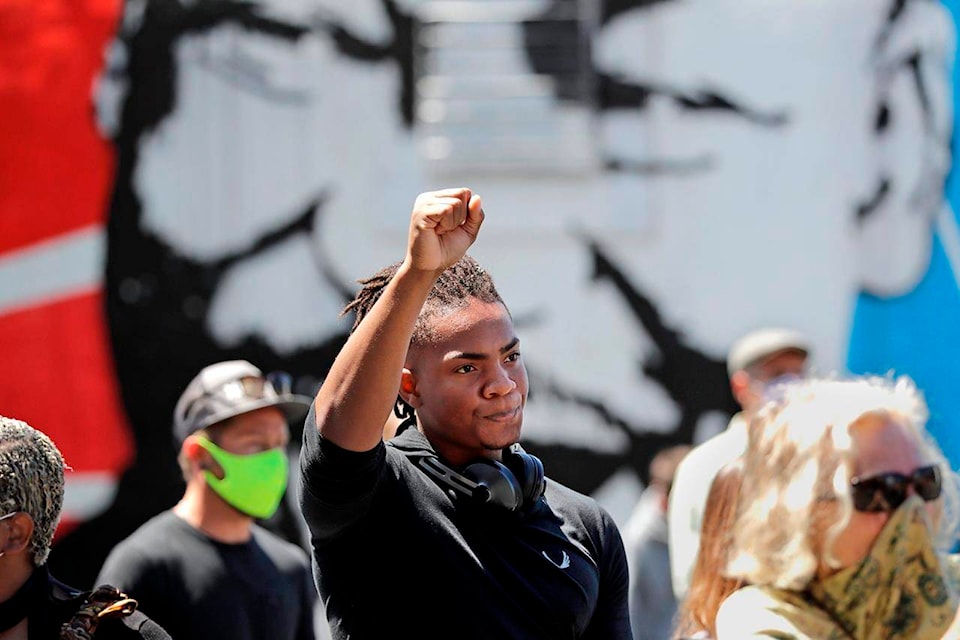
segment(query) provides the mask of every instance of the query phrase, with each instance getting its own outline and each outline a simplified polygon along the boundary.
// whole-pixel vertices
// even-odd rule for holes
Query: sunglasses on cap
[[[230,404],[244,401],[269,400],[275,400],[291,394],[292,382],[292,377],[288,374],[281,372],[273,372],[264,377],[247,376],[225,382],[210,389],[206,389],[185,408],[184,413],[188,418],[193,418],[203,405],[202,400],[211,399]]]
[[[937,464],[916,469],[909,475],[893,472],[883,473],[863,478],[859,477],[851,479],[851,491],[854,509],[861,512],[893,512],[907,499],[908,488],[912,486],[916,494],[927,502],[937,499],[941,495],[942,485],[942,478],[940,470]]]
[[[280,395],[274,387],[271,381],[264,378],[256,377],[246,377],[228,382],[211,391],[209,395],[220,395],[226,399],[232,401],[240,400],[245,398],[252,399],[259,399],[272,398]]]

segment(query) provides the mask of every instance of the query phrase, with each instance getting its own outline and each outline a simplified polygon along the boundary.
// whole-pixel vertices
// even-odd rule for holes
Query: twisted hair
[[[39,566],[46,562],[62,508],[64,491],[64,462],[60,452],[48,436],[21,421],[0,416],[0,516],[10,512],[21,511],[27,513],[34,522],[34,532],[30,542],[34,565]]]
[[[461,259],[443,271],[430,291],[416,322],[409,346],[414,347],[430,343],[435,337],[432,331],[432,320],[464,307],[472,300],[489,303],[499,303],[506,307],[489,273],[472,257],[464,255]],[[355,297],[342,311],[341,317],[352,312],[356,315],[350,333],[356,330],[381,296],[386,285],[393,279],[402,263],[398,262],[381,269],[370,277],[359,280],[361,287]],[[417,423],[413,408],[398,397],[394,409],[394,414],[403,420],[397,432]]]
[[[430,342],[433,338],[430,325],[431,320],[466,306],[472,298],[484,302],[505,304],[497,290],[489,273],[472,257],[465,255],[442,273],[428,295],[427,299],[419,315],[411,341],[411,347]],[[380,270],[370,277],[360,280],[361,288],[353,300],[344,309],[341,316],[351,313],[356,313],[351,332],[355,331],[380,297],[384,289],[396,274],[402,263],[397,262]]]

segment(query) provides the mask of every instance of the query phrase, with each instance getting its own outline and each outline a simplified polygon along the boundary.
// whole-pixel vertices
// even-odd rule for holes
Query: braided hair
[[[464,255],[461,259],[443,271],[429,293],[417,319],[410,344],[411,348],[429,343],[434,339],[431,320],[448,314],[452,311],[466,307],[472,299],[487,303],[500,303],[506,307],[489,273],[472,257]],[[354,298],[344,309],[340,316],[355,313],[355,319],[350,332],[353,333],[378,300],[387,284],[393,279],[402,263],[398,262],[381,269],[370,277],[359,280],[361,288]],[[402,420],[397,433],[416,424],[416,416],[413,408],[398,396],[394,408],[394,415]]]
[[[34,531],[30,543],[34,565],[39,566],[44,564],[48,556],[53,537],[62,509],[64,490],[64,462],[60,452],[48,436],[21,421],[0,416],[0,515],[16,511],[23,511],[31,517],[34,523]]]

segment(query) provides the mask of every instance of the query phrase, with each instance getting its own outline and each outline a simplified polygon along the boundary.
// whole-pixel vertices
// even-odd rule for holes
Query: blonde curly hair
[[[851,431],[869,419],[892,419],[902,426],[915,442],[921,458],[941,467],[943,488],[934,525],[938,545],[945,551],[956,539],[960,503],[959,478],[926,428],[928,408],[920,392],[909,378],[867,376],[846,378],[812,378],[779,387],[750,423],[748,446],[743,459],[743,479],[737,518],[733,526],[732,546],[725,574],[748,583],[798,591],[807,587],[820,565],[837,566],[830,552],[834,539],[846,527],[853,511],[850,484],[853,469]],[[825,511],[816,507],[823,502],[836,502],[839,508]]]
[[[62,510],[64,491],[64,461],[60,452],[49,437],[20,420],[0,416],[0,515],[12,512],[26,512],[34,521],[34,531],[30,544],[34,564],[39,567],[46,562],[56,527]]]

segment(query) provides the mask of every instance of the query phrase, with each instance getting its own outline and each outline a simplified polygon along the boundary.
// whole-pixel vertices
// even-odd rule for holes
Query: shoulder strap
[[[138,603],[111,585],[102,585],[89,593],[71,619],[62,625],[59,638],[63,640],[92,640],[99,624],[102,620],[110,618],[131,616],[136,610]]]
[[[123,624],[136,633],[144,640],[172,640],[168,633],[154,621],[142,612],[138,610],[129,615],[122,618]]]

